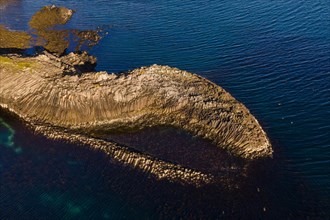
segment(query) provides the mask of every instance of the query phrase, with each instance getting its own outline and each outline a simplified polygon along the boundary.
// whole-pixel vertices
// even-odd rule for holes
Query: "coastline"
[[[220,87],[201,77],[175,68],[155,65],[150,67],[144,67],[119,75],[102,72],[83,72],[84,69],[89,70],[88,66],[95,64],[96,59],[83,53],[71,54],[57,58],[47,53],[32,57],[26,57],[12,56],[2,57],[0,100],[1,107],[13,112],[31,125],[34,129],[50,138],[56,139],[61,138],[72,142],[89,144],[94,148],[100,148],[118,160],[154,174],[159,178],[165,178],[186,182],[190,182],[197,186],[210,182],[213,177],[195,171],[178,166],[160,162],[155,158],[150,161],[148,157],[129,153],[124,149],[117,151],[117,145],[98,140],[98,133],[114,131],[120,129],[126,129],[131,130],[160,125],[167,125],[181,128],[193,134],[210,140],[215,144],[242,158],[251,159],[271,156],[272,152],[268,138],[256,120],[245,107]],[[77,62],[81,68],[78,72]]]

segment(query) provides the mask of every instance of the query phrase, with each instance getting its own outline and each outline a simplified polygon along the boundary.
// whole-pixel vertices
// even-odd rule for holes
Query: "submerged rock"
[[[30,47],[31,36],[25,32],[21,31],[13,31],[8,29],[4,26],[0,24],[0,49],[15,49],[17,50],[22,49],[26,49]]]
[[[82,46],[92,47],[98,43],[101,38],[99,34],[101,30],[86,30],[66,29],[64,28],[58,29],[58,26],[65,25],[72,17],[75,11],[64,7],[58,7],[53,5],[51,6],[46,6],[42,8],[34,14],[29,22],[29,26],[31,30],[26,32],[22,31],[15,31],[7,29],[4,25],[0,25],[0,49],[6,52],[9,51],[15,51],[22,50],[34,47],[40,47],[57,56],[63,55],[66,51],[66,49],[73,45],[76,51],[80,50]]]
[[[45,6],[33,15],[29,23],[29,27],[39,30],[43,30],[52,28],[56,25],[62,25],[67,23],[71,18],[74,12],[73,10],[63,7],[58,7],[54,5],[50,6]]]
[[[59,56],[63,54],[70,44],[69,39],[70,37],[74,38],[76,44],[76,49],[79,50],[82,45],[87,44],[88,46],[92,46],[96,45],[101,38],[98,33],[98,31],[92,30],[86,30],[82,31],[80,30],[62,29],[60,30],[56,29],[57,26],[66,24],[72,17],[75,11],[64,7],[58,7],[54,5],[51,6],[46,6],[41,9],[33,15],[29,23],[30,28],[35,30],[34,34],[38,36],[37,41],[37,45],[43,46],[48,51]]]

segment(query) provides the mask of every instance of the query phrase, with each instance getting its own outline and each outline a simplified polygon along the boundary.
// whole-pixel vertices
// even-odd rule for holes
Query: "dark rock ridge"
[[[251,159],[273,156],[271,145],[265,133],[258,122],[245,106],[232,97],[229,93],[215,84],[197,75],[171,67],[155,65],[148,67],[144,67],[119,75],[102,72],[85,72],[90,70],[90,65],[95,65],[96,59],[84,53],[73,53],[59,58],[46,53],[34,57],[0,56],[0,106],[13,112],[29,123],[38,131],[52,138],[59,138],[90,145],[95,148],[101,149],[119,161],[149,172],[160,178],[189,182],[199,185],[211,182],[212,176],[195,171],[152,158],[141,153],[131,152],[124,147],[98,139],[100,133],[121,130],[140,129],[146,127],[161,125],[168,125],[182,128],[193,134],[210,140],[219,147],[226,149],[231,153],[240,157]]]
[[[123,146],[119,144],[95,138],[80,134],[69,132],[65,130],[47,126],[33,125],[33,129],[37,132],[47,136],[49,138],[56,140],[66,140],[72,143],[86,145],[92,147],[93,149],[100,150],[110,156],[114,160],[123,164],[127,165],[145,173],[150,174],[159,180],[165,179],[166,180],[183,184],[194,185],[198,187],[215,182],[221,182],[226,187],[233,188],[235,185],[230,178],[220,177],[214,177],[213,175],[184,167],[178,164],[171,163],[131,149],[126,146]],[[236,167],[231,169],[237,169]]]

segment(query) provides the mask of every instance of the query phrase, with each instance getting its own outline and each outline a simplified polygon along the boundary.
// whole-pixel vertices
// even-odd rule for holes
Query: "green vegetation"
[[[8,57],[0,56],[0,67],[7,67],[15,68],[17,70],[22,70],[30,68],[32,68],[36,65],[35,64],[34,62],[29,60],[30,61],[15,61],[12,59]]]

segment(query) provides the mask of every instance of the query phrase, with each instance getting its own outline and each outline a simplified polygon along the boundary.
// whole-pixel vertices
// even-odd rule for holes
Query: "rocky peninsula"
[[[212,182],[212,175],[207,174],[164,161],[139,152],[133,151],[128,147],[101,139],[101,133],[142,129],[148,127],[163,125],[177,127],[187,131],[194,135],[210,140],[217,146],[224,149],[236,156],[248,159],[254,159],[272,156],[272,149],[268,137],[256,119],[243,104],[239,102],[221,87],[200,76],[171,67],[155,65],[147,67],[143,67],[124,73],[118,74],[103,72],[94,72],[93,68],[96,64],[96,59],[85,52],[70,53],[65,55],[62,48],[51,53],[46,51],[32,56],[25,56],[13,53],[6,53],[0,57],[0,107],[13,112],[30,125],[32,129],[54,139],[61,139],[90,146],[102,150],[118,161],[149,173],[160,179],[165,178],[169,180],[192,184],[199,186],[206,183]],[[52,6],[44,10],[56,10],[60,14],[68,10],[59,10]],[[36,28],[43,29],[31,22]],[[65,21],[69,17],[64,15]],[[74,13],[70,10],[70,16]]]

